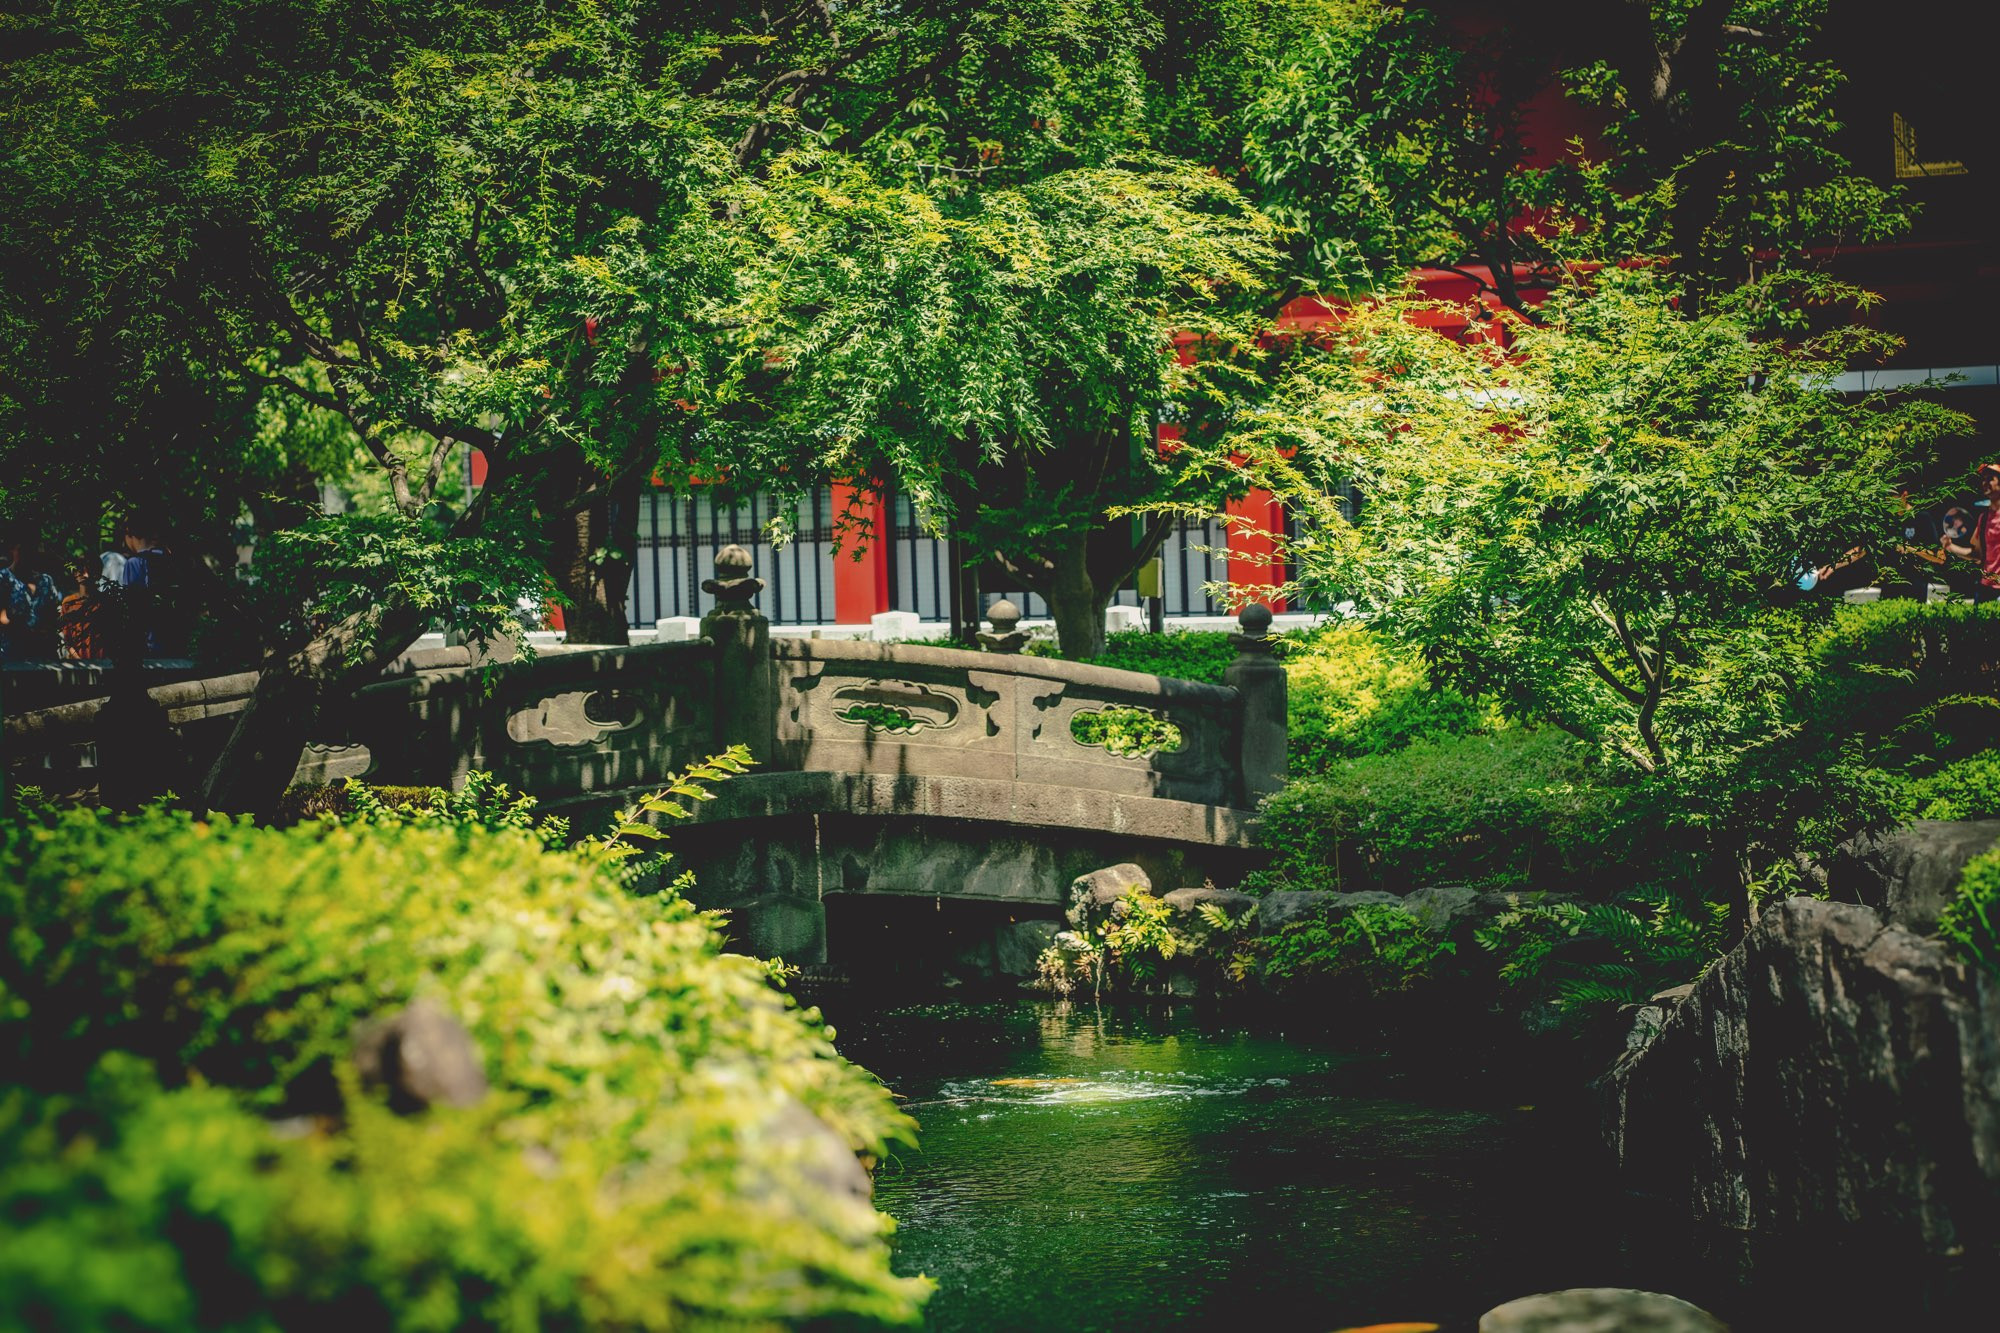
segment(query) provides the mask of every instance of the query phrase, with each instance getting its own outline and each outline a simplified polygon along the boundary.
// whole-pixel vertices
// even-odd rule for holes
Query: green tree
[[[1410,265],[1480,266],[1474,277],[1504,306],[1529,315],[1526,289],[1551,285],[1572,260],[1672,255],[1697,298],[1748,279],[1758,262],[1800,263],[1812,244],[1875,241],[1902,231],[1909,218],[1898,197],[1854,170],[1836,147],[1839,73],[1820,50],[1826,0],[1652,0],[1515,7],[1472,32],[1422,6],[1358,0],[1274,59],[1244,115],[1245,153],[1260,205],[1296,231],[1301,283],[1348,291],[1393,287]],[[1595,113],[1601,130],[1585,156],[1576,147],[1534,142],[1533,103],[1566,95]]]
[[[776,349],[759,450],[788,462],[762,472],[800,484],[810,451],[830,444],[854,473],[904,487],[927,522],[960,538],[974,559],[1049,601],[1065,654],[1088,657],[1101,649],[1103,607],[1172,530],[1172,519],[1137,522],[1110,511],[1148,502],[1214,513],[1232,477],[1198,470],[1154,444],[1162,416],[1198,433],[1233,411],[1256,384],[1235,363],[1258,341],[1249,313],[1273,288],[1271,229],[1249,212],[1227,183],[1241,152],[1236,120],[1259,62],[1340,5],[1314,0],[1266,6],[1234,0],[1091,0],[966,19],[959,54],[928,71],[920,93],[899,103],[873,95],[870,79],[895,88],[910,58],[879,51],[825,98],[826,140],[855,152],[886,193],[872,200],[857,180],[795,155],[785,162],[804,179],[838,179],[810,196],[772,195],[786,212],[763,250],[790,308],[771,308],[756,322],[764,346]],[[824,263],[800,262],[799,251],[819,247]]]
[[[154,387],[178,367],[239,415],[275,403],[279,436],[331,421],[381,478],[386,513],[321,519],[281,537],[284,607],[266,644],[258,693],[208,779],[206,801],[221,808],[264,809],[284,786],[301,741],[327,702],[365,679],[435,620],[490,632],[539,581],[529,529],[626,486],[691,419],[683,408],[719,357],[708,308],[735,295],[731,230],[714,226],[736,160],[715,106],[688,94],[678,76],[706,50],[683,31],[657,32],[639,7],[418,4],[396,14],[316,6],[104,5],[53,8],[33,16],[29,52],[4,66],[8,128],[6,230],[60,279],[8,281],[6,315],[16,329],[101,344],[121,372],[111,426],[142,424]],[[27,385],[6,407],[25,431],[9,453],[60,447],[60,405],[88,395],[89,355],[26,363],[31,337],[9,352]],[[442,506],[452,466],[467,446],[486,455],[490,481],[470,504]],[[250,432],[225,427],[195,448],[206,470],[245,470]]]
[[[436,621],[491,632],[543,579],[527,556],[548,547],[556,583],[591,636],[619,637],[636,487],[652,469],[684,477],[691,459],[753,484],[759,475],[698,437],[746,403],[737,383],[764,355],[730,318],[760,266],[742,248],[760,194],[797,180],[768,166],[803,143],[849,152],[880,142],[874,161],[956,181],[973,161],[1063,164],[1074,157],[1072,123],[1133,122],[1143,100],[1116,43],[1137,11],[1121,0],[1049,0],[1013,5],[797,4],[776,8],[424,3],[381,12],[290,3],[134,6],[105,2],[35,8],[14,22],[14,55],[0,70],[9,140],[0,229],[23,260],[0,287],[9,463],[26,458],[59,489],[70,482],[41,464],[98,433],[114,439],[85,494],[148,452],[191,459],[189,472],[216,479],[205,509],[219,524],[268,488],[256,449],[288,440],[287,484],[360,456],[385,500],[377,512],[310,520],[274,541],[259,691],[207,781],[206,802],[222,808],[267,808],[317,715]],[[456,460],[470,447],[486,456],[490,481],[469,504],[447,504]],[[1008,153],[982,128],[1004,120],[1022,135]],[[46,504],[45,488],[22,485],[10,505]],[[944,89],[959,120],[938,130]],[[981,101],[1027,73],[1018,95]],[[188,512],[173,491],[146,498]]]
[[[709,439],[727,457],[758,456],[767,475],[810,476],[812,468],[901,479],[922,514],[952,518],[975,546],[1050,601],[1064,654],[1085,657],[1103,651],[1103,612],[1115,590],[1160,547],[1174,518],[1155,515],[1135,537],[1130,519],[1106,520],[1107,509],[1144,500],[1215,506],[1233,473],[1212,468],[1194,451],[1162,454],[1153,441],[1162,412],[1228,404],[1253,383],[1238,352],[1256,341],[1245,303],[1262,298],[1273,258],[1270,226],[1214,175],[1167,160],[1056,172],[1015,187],[985,189],[958,201],[913,188],[880,187],[830,161],[798,167],[808,187],[763,195],[761,259],[783,277],[754,285],[759,299],[745,318],[763,357],[753,410]]]
[[[1437,681],[1573,733],[1628,773],[1681,778],[1786,726],[1785,704],[1803,644],[1804,623],[1779,609],[1804,571],[1850,554],[1888,556],[1900,531],[1905,498],[1934,442],[1965,427],[1965,418],[1932,405],[1878,395],[1848,400],[1824,387],[1850,355],[1882,347],[1880,335],[1847,328],[1793,343],[1757,336],[1764,287],[1718,300],[1698,316],[1681,309],[1680,286],[1653,271],[1607,272],[1588,291],[1568,287],[1552,296],[1540,325],[1520,325],[1510,346],[1458,343],[1412,324],[1407,301],[1356,306],[1337,346],[1301,367],[1272,406],[1227,441],[1308,523],[1287,554],[1309,590],[1328,599],[1352,598],[1378,628],[1423,653]],[[1351,481],[1369,498],[1351,523],[1330,496]],[[1718,843],[1751,836],[1733,820],[1715,821]],[[1728,802],[1727,792],[1687,790],[1686,799]],[[1716,848],[1743,863],[1742,846]]]

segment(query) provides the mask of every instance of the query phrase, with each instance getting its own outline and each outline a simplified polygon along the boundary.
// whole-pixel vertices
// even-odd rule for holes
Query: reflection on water
[[[1477,1081],[1434,1070],[1418,1093],[1414,1079],[1320,1037],[1215,1020],[1192,1010],[1107,1009],[1026,1001],[915,1006],[859,1016],[838,1014],[841,1049],[882,1076],[922,1123],[922,1150],[884,1164],[877,1174],[877,1203],[899,1222],[897,1270],[938,1280],[927,1323],[936,1330],[1335,1329],[1390,1323],[1438,1324],[1448,1333],[1472,1333],[1480,1313],[1513,1297],[1562,1287],[1612,1285],[1671,1291],[1730,1319],[1738,1331],[1898,1327],[1895,1312],[1911,1313],[1915,1286],[1898,1281],[1870,1291],[1827,1279],[1829,1254],[1816,1252],[1806,1272],[1752,1290],[1737,1286],[1734,1267],[1634,1236],[1627,1205],[1600,1192],[1602,1172],[1584,1126],[1555,1127],[1529,1108],[1490,1102]]]

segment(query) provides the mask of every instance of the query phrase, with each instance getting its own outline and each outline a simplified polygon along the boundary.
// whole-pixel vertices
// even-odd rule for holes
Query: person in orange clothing
[[[1988,462],[1980,466],[1976,477],[1984,506],[1974,517],[1969,536],[1962,543],[1947,536],[1943,544],[1947,554],[1976,561],[1979,567],[1979,580],[1973,591],[1974,603],[2000,602],[2000,462]]]
[[[60,602],[59,623],[64,657],[81,660],[101,660],[110,657],[108,636],[104,628],[104,605],[99,591],[100,575],[97,561],[85,558],[73,563],[70,572],[75,588]]]

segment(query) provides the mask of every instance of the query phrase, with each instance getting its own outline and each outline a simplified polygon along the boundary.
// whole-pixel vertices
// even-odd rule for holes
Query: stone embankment
[[[1647,1027],[1602,1082],[1605,1135],[1625,1186],[1713,1226],[1790,1237],[1866,1237],[1896,1251],[2000,1263],[2000,981],[1965,965],[1930,934],[1968,859],[2000,841],[2000,821],[1921,825],[1852,845],[1830,870],[1829,889],[1850,902],[1793,898],[1768,906],[1738,945],[1680,997],[1668,997],[1643,1017]]]

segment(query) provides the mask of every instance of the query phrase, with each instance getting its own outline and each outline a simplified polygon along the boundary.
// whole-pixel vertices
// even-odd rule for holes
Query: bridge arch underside
[[[912,905],[983,903],[1005,906],[1010,920],[1060,920],[1075,877],[1106,865],[1132,861],[1144,869],[1159,891],[1209,881],[1232,886],[1264,859],[1250,844],[1251,812],[1188,802],[1010,781],[872,774],[759,773],[733,779],[700,808],[698,821],[673,828],[674,869],[695,872],[699,907],[728,910],[734,947],[799,963],[846,963],[839,932],[827,932],[826,900],[856,895],[913,900]],[[584,828],[617,800],[609,793],[569,807]]]

